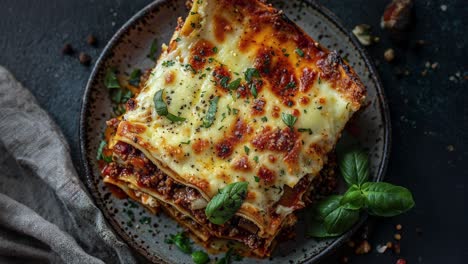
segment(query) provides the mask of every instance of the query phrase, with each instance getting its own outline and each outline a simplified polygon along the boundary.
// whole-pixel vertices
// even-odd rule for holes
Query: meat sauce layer
[[[187,186],[181,185],[159,169],[139,150],[128,144],[123,142],[118,142],[113,149],[113,158],[114,162],[107,164],[102,171],[103,176],[108,176],[116,179],[129,175],[135,175],[137,179],[137,184],[142,187],[148,188],[164,197],[165,201],[170,201],[188,211],[198,221],[210,230],[212,234],[217,237],[228,237],[242,242],[252,249],[263,248],[266,240],[257,235],[258,227],[250,221],[238,216],[235,216],[223,225],[216,225],[210,222],[205,215],[204,208],[200,209],[193,209],[192,204],[196,201],[205,201],[198,190]]]

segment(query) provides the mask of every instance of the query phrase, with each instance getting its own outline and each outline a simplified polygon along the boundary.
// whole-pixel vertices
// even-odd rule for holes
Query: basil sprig
[[[308,235],[320,238],[338,236],[350,229],[359,219],[361,211],[366,211],[372,215],[386,217],[396,216],[405,212],[412,208],[415,205],[411,192],[406,188],[383,182],[368,182],[369,174],[369,163],[367,155],[363,152],[359,150],[355,150],[343,155],[339,160],[340,171],[349,187],[344,195],[332,195],[317,203],[309,213],[307,220],[309,224]]]
[[[164,89],[163,89],[156,92],[153,98],[155,107],[157,114],[161,116],[165,116],[168,119],[173,122],[185,121],[187,119],[182,117],[174,115],[170,113],[169,113],[166,102],[163,99],[163,95]]]
[[[217,96],[210,100],[210,104],[206,115],[203,120],[203,127],[208,128],[213,124],[217,110],[217,105],[219,100],[219,96]]]
[[[220,190],[218,194],[214,196],[208,204],[205,210],[205,213],[209,221],[213,223],[218,225],[222,225],[234,216],[234,215],[241,206],[247,194],[247,190],[248,182],[236,182],[228,185]]]

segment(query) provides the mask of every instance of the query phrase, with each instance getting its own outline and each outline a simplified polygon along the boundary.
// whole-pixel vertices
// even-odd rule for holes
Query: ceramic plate
[[[96,203],[114,229],[129,245],[155,263],[192,263],[190,256],[182,253],[174,247],[163,242],[169,234],[175,234],[183,229],[163,214],[156,216],[152,215],[142,207],[125,199],[119,199],[111,195],[110,191],[102,184],[96,160],[96,154],[105,126],[105,121],[111,118],[112,109],[108,91],[103,82],[106,68],[112,66],[118,68],[119,72],[129,74],[134,68],[147,69],[153,67],[154,62],[147,58],[152,41],[156,40],[159,46],[170,39],[176,25],[177,16],[185,17],[188,11],[185,5],[186,0],[154,1],[134,16],[118,31],[106,46],[95,66],[87,85],[83,100],[80,124],[80,136],[82,159],[87,186]],[[370,153],[371,175],[375,181],[381,180],[385,171],[390,145],[390,127],[388,110],[383,91],[375,69],[367,55],[352,36],[348,33],[331,12],[313,2],[303,1],[271,1],[274,6],[284,11],[286,15],[327,48],[338,51],[343,57],[347,59],[360,77],[368,91],[367,108],[357,116],[358,138],[359,144]],[[305,224],[302,220],[297,225],[297,239],[281,243],[270,259],[263,260],[244,258],[243,263],[313,263],[324,257],[344,242],[365,221],[365,216],[352,230],[337,238],[322,240],[316,240],[303,237]],[[348,139],[344,136],[338,144],[346,144]]]

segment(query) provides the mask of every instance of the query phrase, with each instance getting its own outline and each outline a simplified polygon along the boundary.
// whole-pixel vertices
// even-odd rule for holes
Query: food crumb
[[[352,32],[356,37],[361,44],[365,46],[369,46],[370,45],[375,41],[375,37],[372,37],[370,33],[371,29],[371,26],[366,24],[358,24],[360,25],[356,25],[352,31]]]
[[[398,234],[398,233],[394,235],[394,239],[397,240],[401,240],[402,236],[401,238],[401,234]]]
[[[398,224],[395,226],[396,230],[402,230],[402,225],[400,224]]]
[[[92,46],[96,46],[97,42],[97,40],[95,36],[91,34],[87,36],[87,43]]]
[[[396,263],[397,264],[406,264],[407,263],[405,259],[398,259]]]
[[[399,255],[401,251],[400,245],[399,243],[395,243],[393,246],[393,250],[395,254]]]
[[[440,6],[440,8],[443,12],[447,11],[447,5],[444,4]]]
[[[388,62],[392,62],[395,58],[395,51],[391,48],[387,49],[384,53],[384,59]]]
[[[455,150],[454,146],[452,145],[448,145],[447,147],[447,151],[452,152]]]
[[[79,60],[81,64],[85,66],[89,66],[91,63],[91,56],[83,52],[82,51],[79,55]]]
[[[67,55],[72,55],[74,52],[74,50],[71,44],[67,43],[63,46],[62,50],[62,54]]]
[[[381,254],[385,253],[385,252],[387,249],[388,248],[387,245],[377,245],[376,249],[378,253],[382,253]]]
[[[371,246],[367,240],[363,240],[360,245],[356,248],[355,253],[356,255],[360,255],[369,253],[371,250]]]
[[[348,263],[349,261],[348,257],[344,256],[340,258],[340,263]]]
[[[386,245],[387,249],[391,249],[393,247],[393,243],[389,241],[386,243]]]

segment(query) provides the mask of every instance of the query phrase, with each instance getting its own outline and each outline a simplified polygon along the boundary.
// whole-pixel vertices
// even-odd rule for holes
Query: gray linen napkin
[[[135,259],[127,245],[118,239],[106,223],[101,212],[93,203],[80,182],[70,158],[68,145],[60,131],[44,110],[39,107],[33,97],[7,70],[0,66],[0,263],[136,263]]]

